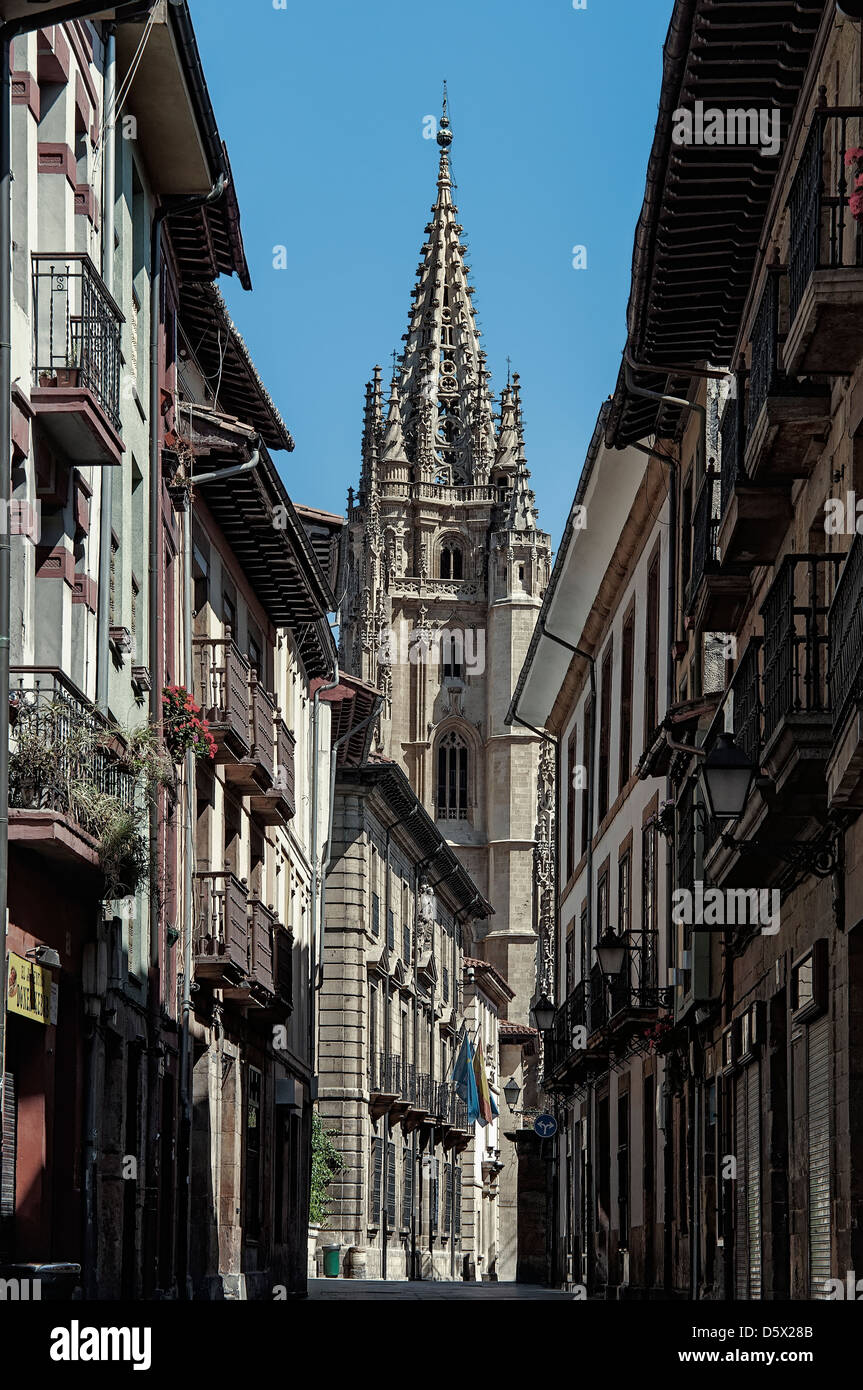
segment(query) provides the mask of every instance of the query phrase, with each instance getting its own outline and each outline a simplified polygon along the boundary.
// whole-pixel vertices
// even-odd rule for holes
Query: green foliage
[[[76,703],[60,698],[50,701],[17,701],[12,712],[13,737],[10,741],[10,795],[13,806],[51,809],[71,815],[98,843],[99,863],[105,876],[105,898],[125,896],[146,885],[151,869],[148,836],[148,808],[159,787],[174,786],[174,771],[153,728],[145,726],[131,730],[96,718]]]
[[[329,1203],[327,1199],[327,1189],[335,1176],[345,1168],[343,1157],[335,1147],[330,1136],[338,1132],[325,1130],[319,1115],[315,1111],[312,1124],[311,1189],[309,1224],[326,1225]]]

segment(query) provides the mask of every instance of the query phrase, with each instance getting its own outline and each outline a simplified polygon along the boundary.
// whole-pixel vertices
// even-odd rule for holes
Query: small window
[[[467,819],[468,761],[468,750],[464,740],[457,732],[453,731],[441,738],[438,750],[437,819]]]
[[[461,547],[456,544],[448,542],[442,547],[440,555],[440,578],[445,579],[461,580],[463,576],[463,553]]]

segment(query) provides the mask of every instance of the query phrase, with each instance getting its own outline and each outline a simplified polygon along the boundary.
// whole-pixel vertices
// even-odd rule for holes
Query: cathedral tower
[[[538,739],[527,729],[504,722],[550,573],[550,537],[540,529],[526,458],[519,377],[512,375],[495,403],[474,309],[463,231],[453,199],[449,157],[452,134],[445,107],[437,137],[440,152],[437,195],[425,233],[402,357],[395,362],[387,400],[379,366],[366,386],[360,488],[349,496],[342,616],[343,667],[377,686],[385,696],[375,751],[401,764],[419,797],[496,911],[464,950],[492,963],[516,993],[507,1013],[511,1022],[526,1025],[538,985],[534,879]]]

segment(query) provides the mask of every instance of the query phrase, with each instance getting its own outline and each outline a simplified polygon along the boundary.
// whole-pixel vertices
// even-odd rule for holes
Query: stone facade
[[[539,742],[532,731],[503,722],[514,684],[528,647],[550,567],[550,538],[539,527],[525,456],[519,377],[508,378],[495,413],[472,304],[462,227],[452,197],[448,150],[453,136],[445,113],[437,136],[441,149],[436,201],[426,231],[404,351],[392,377],[388,403],[384,401],[379,367],[367,387],[359,493],[349,498],[341,661],[381,691],[384,703],[376,738],[376,751],[403,766],[418,797],[495,911],[469,930],[468,951],[494,965],[514,993],[501,1014],[525,1026],[537,988],[537,896],[534,859],[535,807],[521,789],[535,785]],[[500,1185],[514,1211],[517,1187],[515,1152],[507,1145]],[[516,1277],[514,1231],[503,1239],[500,1277]]]

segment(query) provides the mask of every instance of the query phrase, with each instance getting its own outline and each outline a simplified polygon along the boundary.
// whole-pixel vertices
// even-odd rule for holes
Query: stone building
[[[586,1281],[591,1291],[622,1294],[622,1230],[630,1229],[629,1275],[664,1297],[784,1300],[833,1297],[861,1262],[860,1076],[863,889],[860,848],[861,552],[857,523],[863,383],[863,246],[856,178],[863,165],[862,21],[836,3],[753,3],[742,18],[737,6],[676,0],[666,46],[660,110],[635,246],[624,367],[600,427],[607,458],[659,454],[666,479],[668,627],[662,639],[665,693],[641,731],[638,779],[627,800],[641,807],[659,787],[666,980],[671,1006],[655,1060],[654,1127],[629,1110],[624,1133],[612,1107],[582,1162],[587,1202],[568,1219],[559,1205],[558,1277]],[[568,1027],[585,1000],[567,986],[565,938],[558,943],[557,1020],[546,1051],[546,1084],[560,1083],[561,1102],[589,1103],[601,1084],[582,1075],[605,1067],[615,1048],[613,1016],[578,1046]],[[719,116],[764,112],[782,136],[772,157],[762,146],[759,124],[734,142],[680,138],[679,112],[717,105],[716,73],[727,74]],[[634,1194],[648,1171],[656,1192],[653,1268],[637,1265]],[[627,529],[613,525],[595,571],[614,565]],[[737,795],[722,804],[715,772],[735,765]],[[650,575],[635,571],[637,606],[650,599]],[[606,920],[598,883],[589,897],[591,921]],[[567,1240],[585,1255],[582,1271],[567,1268]],[[564,895],[557,928],[568,929]],[[597,777],[607,752],[599,740]]]
[[[331,1210],[319,1242],[340,1244],[344,1273],[354,1268],[352,1250],[364,1251],[366,1272],[370,1278],[462,1278],[464,1258],[474,1259],[473,1245],[463,1241],[463,1194],[474,1178],[471,1166],[466,1181],[461,1155],[471,1141],[467,1109],[450,1080],[465,1018],[463,975],[465,937],[492,911],[394,762],[367,756],[373,723],[366,721],[365,745],[346,739],[337,753],[336,792],[325,918],[326,932],[320,1014],[319,1111],[325,1128],[334,1134],[345,1165],[330,1189]],[[372,687],[343,677],[349,688],[363,694],[375,712],[381,700]]]
[[[335,670],[336,648],[329,627],[342,518],[293,506],[271,456],[294,445],[213,282],[231,273],[250,290],[236,195],[200,63],[188,8],[182,0],[132,20],[51,24],[52,5],[42,6],[43,28],[12,43],[12,554],[10,750],[10,907],[0,1033],[5,1042],[0,1175],[0,1260],[7,1268],[65,1262],[87,1298],[272,1297],[305,1289],[311,1114],[316,1070],[314,988],[319,963],[323,861],[330,825],[331,707],[315,700],[314,687]],[[173,685],[197,697],[216,744],[215,761],[169,746],[162,691]]]
[[[537,896],[534,880],[534,804],[518,791],[535,783],[539,739],[533,731],[503,723],[515,681],[525,656],[550,568],[550,539],[540,528],[526,462],[519,378],[508,379],[495,410],[475,316],[464,235],[453,200],[449,156],[452,133],[445,112],[437,134],[440,156],[437,190],[419,265],[405,345],[385,403],[379,367],[367,387],[359,491],[349,499],[341,663],[380,690],[384,700],[374,750],[402,766],[417,797],[495,911],[468,929],[465,949],[495,967],[514,994],[501,1008],[504,1017],[525,1027],[537,986]],[[509,1144],[499,1185],[509,1211],[517,1207],[517,1163]],[[516,1277],[516,1234],[503,1232],[499,1276]]]

